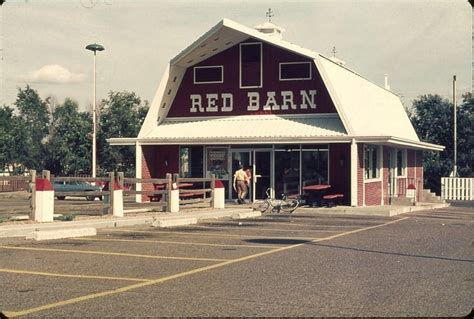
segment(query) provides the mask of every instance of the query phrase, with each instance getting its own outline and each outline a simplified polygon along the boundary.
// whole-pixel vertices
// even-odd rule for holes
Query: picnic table
[[[153,184],[154,190],[165,190],[167,185],[166,183],[162,183],[158,184],[155,183]],[[160,201],[162,197],[162,194],[154,194],[148,196],[152,202],[156,201]],[[177,183],[176,187],[178,187],[176,189],[191,187],[195,184],[192,183]],[[179,194],[181,195],[179,196],[191,196],[189,195]]]
[[[310,207],[315,206],[322,206],[323,202],[323,197],[328,189],[332,186],[328,184],[315,184],[317,185],[312,185],[304,186],[303,189],[304,193],[305,191],[306,202]]]

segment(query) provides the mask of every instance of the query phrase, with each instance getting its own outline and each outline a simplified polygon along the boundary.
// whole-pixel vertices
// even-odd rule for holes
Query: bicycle
[[[282,199],[276,199],[271,197],[270,192],[270,187],[266,191],[267,199],[255,201],[252,205],[252,210],[258,210],[263,213],[266,213],[271,206],[271,212],[278,213],[282,211],[286,213],[292,213],[300,205],[301,201],[301,195],[297,195],[293,198],[289,198],[287,194],[282,194]]]

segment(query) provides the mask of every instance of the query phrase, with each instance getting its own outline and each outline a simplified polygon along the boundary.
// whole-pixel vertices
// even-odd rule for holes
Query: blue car
[[[80,181],[54,181],[52,185],[55,192],[65,193],[92,192],[101,191],[102,187],[100,186],[92,185],[86,182]],[[76,197],[85,197],[88,201],[92,201],[98,198],[102,201],[102,196],[92,195],[78,195],[72,194],[67,196]],[[55,197],[59,200],[64,200],[66,196],[62,194]]]

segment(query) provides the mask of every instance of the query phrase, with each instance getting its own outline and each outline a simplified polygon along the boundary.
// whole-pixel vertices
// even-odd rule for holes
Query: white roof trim
[[[357,137],[355,142],[362,143],[381,144],[395,147],[399,147],[417,149],[429,151],[429,150],[436,151],[442,151],[446,148],[444,146],[420,141],[416,141],[390,136],[373,137],[369,136],[367,137]]]
[[[165,140],[158,138],[111,138],[106,141],[111,145],[116,146],[120,145],[125,146],[135,146],[137,141],[142,145],[170,145],[185,144],[189,145],[218,144],[222,145],[243,144],[253,144],[251,145],[285,143],[290,144],[319,143],[323,144],[342,143],[351,143],[353,138],[359,143],[373,144],[422,150],[427,151],[444,151],[445,146],[424,142],[406,140],[388,136],[384,137],[361,137],[355,138],[351,136],[341,136],[329,137],[325,137],[307,137],[295,139],[296,138],[270,138],[258,140],[246,138],[230,138],[225,140],[219,139],[194,140],[184,139],[179,139]]]
[[[320,74],[322,79],[338,113],[345,128],[349,135],[353,135],[354,133],[353,129],[348,120],[347,117],[343,111],[340,100],[339,100],[335,91],[326,73],[324,68],[319,61],[319,57],[313,59],[316,67]]]

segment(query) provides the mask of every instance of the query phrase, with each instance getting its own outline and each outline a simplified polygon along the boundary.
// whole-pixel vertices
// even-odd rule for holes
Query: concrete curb
[[[222,218],[249,211],[249,209],[222,209],[218,210],[183,213],[157,213],[156,215],[116,217],[108,216],[103,219],[88,219],[76,221],[57,221],[46,223],[38,223],[14,225],[8,225],[0,226],[0,238],[23,237],[32,236],[31,234],[35,232],[42,231],[62,230],[66,232],[71,232],[75,229],[82,228],[92,228],[99,229],[121,227],[139,226],[156,224],[160,227],[169,227],[190,224],[195,224],[201,220]]]
[[[412,206],[402,207],[395,209],[389,211],[389,215],[387,216],[395,216],[401,214],[414,212],[419,211],[429,210],[443,208],[448,207],[451,205],[447,203],[440,203],[438,204],[420,205],[416,206]]]
[[[90,228],[61,229],[49,230],[41,230],[30,233],[26,236],[26,239],[33,239],[37,241],[57,239],[70,238],[75,237],[96,236],[97,232],[95,228],[88,227]]]
[[[304,207],[298,212],[306,212],[320,214],[343,215],[368,216],[376,216],[389,217],[398,215],[408,213],[419,211],[436,209],[443,208],[450,206],[449,203],[424,203],[414,206],[381,206],[383,207],[376,206],[354,207],[338,206],[330,208],[312,208]]]
[[[163,228],[170,227],[188,225],[197,224],[198,222],[197,218],[174,218],[176,219],[161,220],[157,219],[153,221],[151,225],[154,227],[159,227]]]
[[[258,211],[252,211],[250,212],[246,212],[236,213],[232,215],[231,216],[232,219],[242,219],[258,217],[262,216],[262,213]]]

